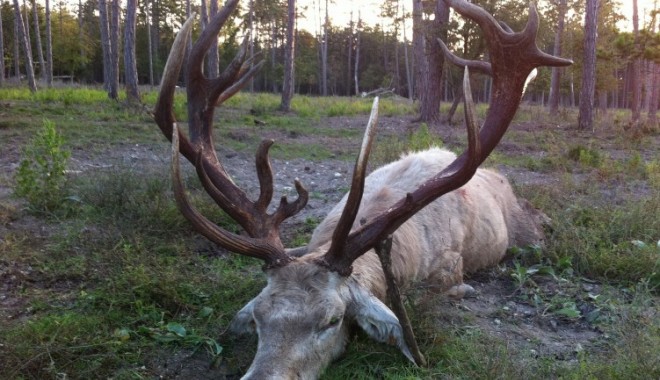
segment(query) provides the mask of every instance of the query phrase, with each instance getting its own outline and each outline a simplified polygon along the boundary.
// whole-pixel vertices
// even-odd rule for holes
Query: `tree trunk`
[[[584,61],[580,101],[578,124],[578,128],[582,130],[593,130],[593,107],[595,92],[596,68],[596,49],[597,27],[597,19],[599,0],[586,0],[585,24]]]
[[[140,99],[139,96],[137,70],[136,59],[135,41],[136,23],[137,0],[127,0],[126,9],[126,15],[124,27],[124,62],[125,84],[127,99],[128,102],[132,102],[139,103]]]
[[[48,86],[52,86],[53,76],[53,66],[52,43],[51,16],[49,0],[45,0],[45,15],[46,31],[45,29],[46,37],[46,69],[47,77],[46,81]]]
[[[152,42],[152,35],[151,31],[152,27],[150,19],[150,10],[151,2],[148,0],[145,3],[145,18],[147,34],[148,51],[149,77],[149,84],[153,87],[155,83],[154,80],[153,53]],[[187,18],[190,17],[190,0],[186,0],[186,4]],[[190,46],[187,46],[187,52],[189,52]],[[188,56],[186,53],[186,60]]]
[[[350,21],[349,25],[350,31],[348,36],[348,40],[347,47],[348,45],[347,64],[347,75],[346,88],[347,96],[351,95],[352,72],[352,68],[353,40],[353,15],[352,10],[350,16]]]
[[[151,44],[152,54],[157,57],[160,50],[160,0],[151,0],[151,40],[150,38]],[[160,83],[160,74],[159,70],[154,72],[155,78],[155,83]],[[192,46],[192,36],[190,40]]]
[[[460,87],[455,95],[454,99],[445,119],[445,121],[449,124],[451,124],[456,111],[458,106],[463,99],[464,93],[463,94],[463,89],[464,88]]]
[[[14,16],[14,44],[13,42],[14,48],[14,52],[13,56],[14,60],[14,74],[17,84],[20,84],[21,80],[20,65],[20,57],[19,45],[20,47],[19,38],[19,26],[18,19]]]
[[[219,60],[218,41],[217,34],[213,40],[214,40],[207,54],[207,76],[210,78],[214,78],[218,77],[219,73]],[[209,22],[216,15],[218,11],[218,7],[217,0],[210,0],[209,9]]]
[[[410,61],[409,57],[408,40],[407,42],[405,18],[404,16],[402,19],[403,36],[404,54],[406,76],[408,92],[408,98],[412,101],[414,98],[413,85],[413,81]],[[402,14],[405,15],[405,7],[402,2]]]
[[[40,32],[38,14],[38,10],[36,4],[36,0],[32,0],[33,17],[34,25],[35,37],[37,46],[37,50],[40,66],[40,71],[42,79],[45,82],[47,79],[45,64],[41,39]]]
[[[32,60],[32,56],[27,40],[26,29],[20,10],[20,6],[18,0],[14,0],[16,22],[18,26],[18,37],[21,41],[21,45],[25,54],[25,61],[26,69],[28,80],[29,88],[34,94],[37,90]]]
[[[449,21],[449,8],[443,0],[437,0],[434,12],[435,16],[434,20],[423,30],[424,45],[424,51],[421,57],[425,60],[424,69],[425,69],[424,92],[419,94],[420,100],[420,121],[430,123],[437,123],[440,119],[440,107],[442,88],[442,76],[444,61],[444,57],[440,47],[435,39],[440,38],[446,41],[447,37],[447,25]]]
[[[0,87],[3,87],[5,83],[5,74],[4,53],[4,39],[3,30],[1,6],[0,4]]]
[[[23,9],[25,13],[23,16],[23,24],[25,29],[24,30],[29,50],[32,52],[30,28],[29,23],[29,8],[27,5],[27,0],[23,0]],[[33,64],[34,66],[34,61]]]
[[[200,3],[200,17],[201,31],[205,30],[208,23],[208,11],[207,0],[201,0]],[[209,68],[209,58],[207,54],[204,59],[203,67],[203,71],[206,76]]]
[[[631,78],[632,90],[632,101],[631,105],[632,115],[632,127],[637,128],[640,120],[641,110],[641,62],[639,58],[635,58],[632,63],[632,74]],[[637,0],[632,0],[633,9],[632,22],[633,20],[634,49],[636,53],[641,51],[639,29],[639,22]]]
[[[354,71],[353,69],[355,92],[356,96],[359,96],[360,93],[359,88],[359,72],[360,50],[360,45],[361,41],[360,30],[362,22],[360,13],[358,13],[358,22],[356,28],[356,43],[355,50]]]
[[[183,63],[187,66],[188,64],[188,59],[190,56],[190,51],[192,48],[192,33],[188,33],[188,43],[186,43],[186,56]],[[186,20],[192,16],[192,6],[190,3],[191,0],[186,0]],[[186,75],[183,76],[183,81],[186,86],[188,86]],[[158,50],[151,50],[153,52],[158,56]],[[153,1],[157,0],[152,0],[152,13],[153,11]],[[153,32],[148,35],[153,36]],[[155,42],[152,37],[151,42]],[[152,28],[153,26],[153,19],[152,21]],[[153,45],[152,48],[153,49]]]
[[[250,42],[249,40],[250,62],[250,69],[254,68],[254,48],[255,44],[254,39],[255,39],[254,24],[254,4],[253,0],[249,0],[249,16],[248,23]],[[254,93],[254,77],[251,77],[249,84],[249,91]]]
[[[321,52],[321,92],[323,96],[328,96],[327,83],[327,75],[328,53],[328,33],[329,19],[328,4],[328,0],[325,0],[325,19],[323,25],[323,32]]]
[[[294,85],[294,69],[295,47],[296,0],[287,0],[287,20],[286,41],[284,65],[284,73],[282,93],[280,109],[285,112],[289,112],[293,95]]]
[[[421,101],[421,97],[425,95],[427,74],[426,65],[427,61],[425,57],[423,15],[423,4],[422,0],[413,0],[413,10],[412,14],[413,24],[413,53],[415,62],[414,83],[415,84],[414,91],[414,99]]]
[[[657,127],[658,123],[657,117],[658,103],[660,96],[660,90],[659,86],[660,78],[660,65],[656,64],[653,64],[652,67],[651,79],[650,84],[652,88],[650,106],[649,104],[648,118],[649,128],[655,129]]]
[[[556,113],[559,107],[561,72],[559,67],[552,67],[551,76],[550,93],[548,103],[548,108],[551,113]],[[558,15],[557,28],[554,43],[553,55],[558,57],[561,56],[562,44],[562,37],[564,30],[566,7],[566,0],[559,0],[558,9]]]
[[[111,75],[110,79],[111,79],[109,90],[109,97],[114,100],[118,100],[119,78],[119,54],[120,48],[119,44],[120,26],[119,21],[120,15],[119,0],[112,0],[112,11],[110,27],[111,59],[111,69],[110,73]]]
[[[83,7],[82,0],[78,0],[78,34],[80,45],[80,54],[81,60],[85,61],[86,54],[85,51],[83,43],[82,44],[83,38]]]
[[[110,91],[111,75],[111,47],[109,26],[108,9],[106,0],[98,0],[99,12],[99,19],[101,42],[103,58],[103,72],[104,80],[103,87],[106,91]]]

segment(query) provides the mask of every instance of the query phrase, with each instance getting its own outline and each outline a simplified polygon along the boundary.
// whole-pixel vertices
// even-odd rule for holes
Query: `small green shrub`
[[[22,160],[16,172],[16,185],[15,194],[28,200],[31,210],[38,212],[51,212],[61,208],[66,192],[66,178],[65,171],[71,152],[63,148],[64,142],[62,137],[57,131],[53,122],[44,119],[42,130],[37,133],[24,150]]]
[[[571,148],[568,153],[568,157],[572,160],[578,162],[583,165],[593,167],[598,167],[602,163],[603,159],[600,153],[593,149],[585,147],[581,145],[578,145]]]

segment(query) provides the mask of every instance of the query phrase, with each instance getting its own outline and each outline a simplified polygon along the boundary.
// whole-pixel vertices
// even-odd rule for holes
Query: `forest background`
[[[419,101],[420,121],[435,122],[452,117],[440,117],[438,104],[442,101],[458,103],[461,99],[460,70],[445,63],[435,39],[442,38],[452,50],[469,59],[487,59],[484,40],[475,24],[450,15],[443,1],[420,1],[348,2],[324,0],[253,0],[242,2],[229,27],[223,29],[218,46],[207,58],[206,74],[213,77],[234,56],[244,36],[251,36],[248,53],[266,61],[264,67],[249,85],[249,91],[282,93],[288,82],[290,90],[284,91],[283,102],[293,94],[354,96],[389,93]],[[2,1],[0,87],[27,83],[36,92],[38,85],[50,86],[55,82],[72,82],[85,85],[103,84],[111,98],[117,98],[119,83],[126,84],[128,93],[139,100],[138,85],[157,85],[172,41],[181,23],[193,12],[201,16],[192,38],[197,36],[221,4],[216,1],[133,0],[43,1]],[[653,128],[656,122],[654,116],[657,109],[660,53],[655,0],[611,1],[543,0],[536,2],[542,20],[538,42],[544,51],[575,60],[572,67],[553,70],[544,68],[528,89],[527,100],[548,106],[554,111],[558,106],[575,107],[580,103],[585,72],[594,71],[594,97],[589,97],[589,105],[603,108],[631,108],[635,125],[644,109]],[[515,30],[521,30],[526,22],[528,2],[524,0],[481,0],[475,2],[500,18]],[[472,84],[474,98],[481,102],[488,102],[491,78],[475,75]],[[589,48],[585,48],[585,35],[590,29],[597,35],[594,63],[584,64]],[[589,26],[584,18],[589,3],[597,4],[597,18]],[[293,57],[291,70],[287,70],[286,58],[290,50]],[[290,27],[292,38],[286,37]]]

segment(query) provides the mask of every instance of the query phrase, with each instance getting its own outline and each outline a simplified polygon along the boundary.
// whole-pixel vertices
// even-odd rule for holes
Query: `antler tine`
[[[538,26],[538,15],[534,6],[530,2],[530,16],[524,31],[519,33],[512,33],[509,28],[504,27],[483,9],[464,0],[443,0],[462,15],[472,19],[480,25],[487,41],[491,63],[480,64],[449,55],[449,60],[460,65],[491,74],[493,78],[493,85],[490,106],[480,131],[474,121],[470,92],[469,82],[467,70],[464,78],[466,122],[468,133],[468,149],[442,171],[397,202],[384,212],[356,229],[348,236],[343,250],[349,254],[342,257],[339,263],[334,266],[336,271],[343,274],[350,273],[350,266],[354,260],[394,231],[413,215],[437,198],[464,185],[474,174],[478,167],[492,151],[499,142],[513,118],[520,102],[527,77],[533,69],[539,66],[562,66],[571,64],[571,61],[549,55],[541,51],[535,44]],[[445,45],[441,44],[443,51],[448,52]]]
[[[199,232],[210,240],[233,252],[261,259],[265,261],[268,267],[272,267],[284,265],[293,260],[285,252],[283,247],[278,247],[265,240],[246,237],[231,233],[219,227],[205,217],[196,209],[192,205],[187,198],[183,184],[181,179],[179,157],[179,133],[176,124],[173,127],[171,157],[171,169],[173,185],[173,190],[178,207],[181,212],[195,227]],[[198,158],[197,166],[201,168],[200,158]]]
[[[182,26],[174,41],[167,61],[164,70],[161,82],[161,87],[157,101],[154,110],[154,118],[162,132],[170,141],[172,137],[172,126],[176,121],[173,113],[174,95],[180,72],[184,61],[187,41],[192,29],[192,26],[195,15],[193,13]],[[182,135],[181,144],[182,153],[188,157],[193,157],[193,150],[187,139]]]
[[[222,73],[217,78],[209,80],[209,97],[217,107],[225,100],[231,96],[223,96],[223,94],[228,88],[235,87],[238,82],[245,83],[245,81],[240,80],[248,74],[247,79],[250,79],[256,72],[256,70],[249,73],[245,65],[246,61],[250,61],[247,57],[247,47],[249,39],[249,35],[246,35],[243,40],[236,55]],[[238,88],[242,88],[244,84]]]
[[[441,39],[437,39],[438,42],[446,58],[452,63],[458,66],[465,67],[470,67],[473,71],[485,74],[492,76],[492,68],[490,63],[482,61],[472,60],[468,60],[457,56],[450,51],[446,45]]]
[[[166,65],[161,90],[154,114],[156,120],[164,135],[173,142],[172,173],[177,204],[183,215],[206,237],[231,251],[264,260],[267,268],[285,265],[293,260],[286,252],[280,238],[279,226],[283,220],[297,213],[306,205],[308,194],[299,181],[294,182],[299,196],[291,205],[283,198],[277,210],[270,216],[266,210],[273,194],[273,179],[267,150],[271,143],[264,145],[257,151],[257,171],[262,189],[258,202],[252,202],[242,190],[236,186],[220,163],[213,142],[213,121],[214,107],[239,91],[264,63],[251,66],[252,61],[246,58],[246,39],[236,57],[220,78],[208,79],[202,73],[203,59],[214,37],[236,7],[238,0],[229,0],[211,21],[191,50],[188,66],[185,73],[187,82],[189,139],[179,131],[172,111],[174,92],[185,54],[185,46],[192,27],[192,17],[185,23],[177,36]],[[181,182],[178,155],[179,151],[195,166],[202,185],[212,198],[226,213],[243,227],[249,237],[231,233],[212,223],[195,209],[187,198]]]
[[[360,203],[363,195],[367,165],[369,156],[375,135],[378,118],[378,106],[379,100],[377,96],[373,102],[371,112],[364,135],[360,151],[356,160],[351,185],[347,200],[332,237],[332,242],[328,252],[317,262],[343,275],[348,275],[351,271],[351,265],[354,260],[345,249],[346,239],[350,232],[358,212]]]

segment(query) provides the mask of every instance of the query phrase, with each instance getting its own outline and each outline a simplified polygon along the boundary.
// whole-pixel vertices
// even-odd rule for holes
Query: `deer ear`
[[[239,335],[246,334],[256,334],[256,327],[253,315],[253,311],[256,297],[249,302],[239,311],[237,313],[231,322],[229,328],[232,332]]]
[[[363,330],[374,340],[392,345],[396,345],[405,356],[413,363],[415,363],[414,359],[404,340],[402,328],[397,318],[394,314],[386,305],[373,295],[360,286],[355,284],[351,289],[352,297],[352,301],[348,306],[348,312]]]

